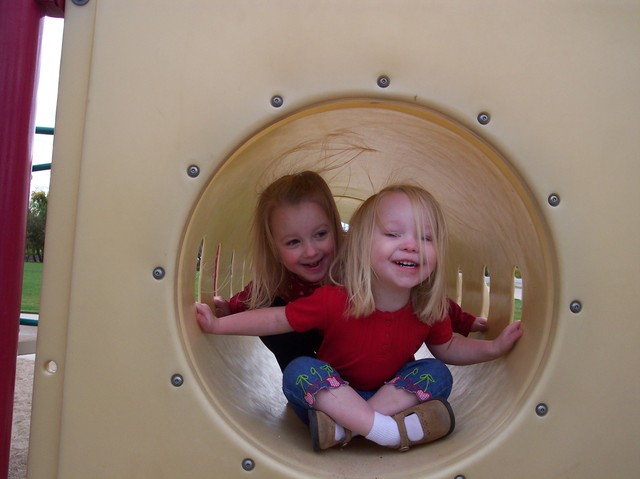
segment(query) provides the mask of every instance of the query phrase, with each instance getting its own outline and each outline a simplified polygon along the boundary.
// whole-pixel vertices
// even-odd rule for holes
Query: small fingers
[[[482,317],[478,317],[477,319],[476,317],[476,323],[475,325],[478,331],[484,331],[488,329],[488,325],[487,318]]]
[[[212,321],[215,319],[210,307],[204,303],[195,303],[196,311],[196,320],[200,327],[203,332],[211,332],[212,328]]]

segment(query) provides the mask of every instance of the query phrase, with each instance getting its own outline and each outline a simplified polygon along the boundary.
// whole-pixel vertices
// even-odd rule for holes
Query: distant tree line
[[[32,192],[28,210],[25,253],[25,257],[26,261],[42,262],[44,258],[45,230],[47,211],[48,194],[42,191]]]

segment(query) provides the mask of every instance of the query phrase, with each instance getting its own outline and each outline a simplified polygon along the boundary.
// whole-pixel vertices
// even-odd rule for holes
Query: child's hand
[[[477,317],[474,321],[472,325],[471,324],[470,332],[486,331],[488,329],[487,318],[481,317]]]
[[[521,325],[521,321],[511,322],[507,327],[506,326],[500,334],[494,341],[497,347],[498,353],[499,356],[503,355],[510,351],[518,340],[522,336],[523,332]]]
[[[219,296],[214,296],[213,301],[215,308],[215,317],[221,317],[228,316],[231,312],[229,304],[223,297]]]
[[[208,333],[215,334],[215,330],[216,318],[208,305],[203,303],[196,303],[196,319],[200,327],[203,332]]]
[[[512,349],[517,340],[522,336],[521,321],[510,323],[495,340],[489,340],[473,339],[458,335],[454,335],[448,343],[438,345],[428,344],[427,345],[434,356],[448,364],[455,365],[467,365],[494,360],[502,356]]]

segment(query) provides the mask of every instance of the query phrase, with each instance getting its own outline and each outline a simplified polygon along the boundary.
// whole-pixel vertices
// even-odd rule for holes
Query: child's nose
[[[315,255],[317,251],[317,248],[310,242],[305,244],[304,251],[304,255],[307,257],[311,257]]]
[[[416,239],[412,236],[406,236],[403,244],[402,247],[403,250],[408,251],[414,252],[418,250],[418,244]]]

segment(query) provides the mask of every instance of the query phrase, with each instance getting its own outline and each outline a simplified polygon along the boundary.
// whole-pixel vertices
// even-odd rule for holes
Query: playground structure
[[[529,4],[498,1],[445,4],[426,2],[201,1],[170,3],[91,0],[82,6],[67,2],[37,353],[29,466],[29,478],[140,477],[368,477],[459,478],[528,477],[628,477],[640,470],[636,433],[640,418],[635,404],[640,388],[631,378],[640,327],[628,311],[636,294],[635,276],[640,261],[635,244],[640,228],[637,216],[640,142],[634,127],[640,92],[640,1]],[[455,383],[451,401],[457,417],[457,431],[447,439],[401,454],[355,440],[347,449],[312,453],[307,431],[283,403],[278,367],[256,338],[205,337],[194,322],[197,254],[203,244],[197,295],[206,302],[215,288],[226,297],[248,280],[248,225],[257,190],[282,173],[319,167],[333,190],[345,223],[359,202],[392,180],[412,178],[434,193],[443,205],[451,228],[450,285],[469,312],[487,310],[493,332],[512,319],[514,270],[522,274],[522,318],[526,334],[509,356],[488,364],[454,369]],[[490,295],[483,295],[485,268],[491,276]]]

